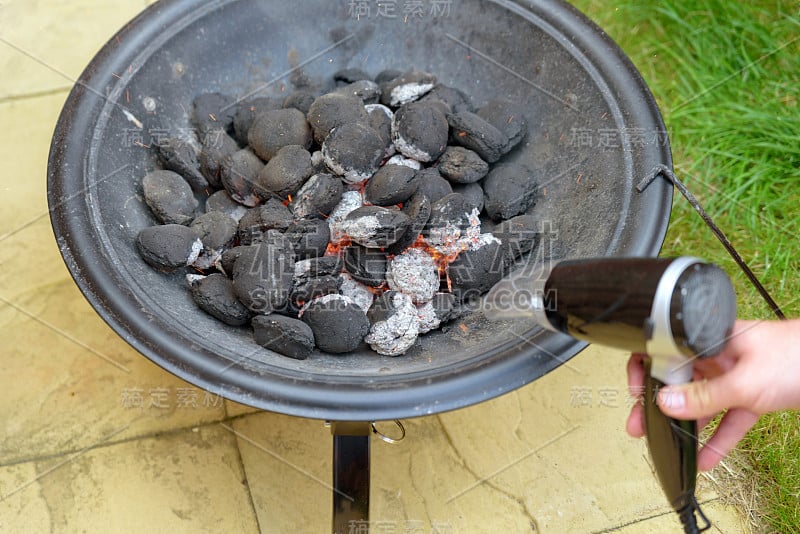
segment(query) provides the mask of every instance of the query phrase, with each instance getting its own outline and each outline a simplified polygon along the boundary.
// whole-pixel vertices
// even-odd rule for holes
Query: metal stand
[[[372,432],[372,425],[367,422],[331,422],[331,429],[333,436],[333,521],[332,532],[336,534],[363,533],[369,531],[370,456],[370,436]]]

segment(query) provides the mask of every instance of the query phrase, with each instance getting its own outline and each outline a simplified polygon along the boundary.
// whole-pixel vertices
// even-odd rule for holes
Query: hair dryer
[[[704,518],[695,499],[697,440],[696,422],[672,419],[662,414],[656,402],[657,390],[667,384],[674,385],[691,381],[693,372],[692,359],[713,356],[721,351],[730,335],[736,315],[735,295],[730,281],[723,269],[695,258],[681,257],[673,259],[638,258],[609,258],[565,260],[549,267],[529,266],[495,285],[485,299],[485,312],[488,318],[532,317],[540,326],[592,343],[597,343],[629,351],[647,354],[644,408],[648,447],[661,485],[670,503],[678,514],[687,533],[699,533],[695,510]]]

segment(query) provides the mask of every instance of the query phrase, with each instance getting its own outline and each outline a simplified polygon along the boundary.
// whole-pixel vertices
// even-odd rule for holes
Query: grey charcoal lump
[[[186,135],[155,144],[158,166],[141,177],[144,200],[159,225],[140,230],[134,242],[143,260],[161,272],[184,271],[187,291],[201,310],[231,327],[251,327],[255,343],[276,354],[300,360],[315,357],[315,350],[340,355],[369,346],[379,355],[395,357],[411,351],[417,337],[470,312],[469,301],[485,293],[506,272],[532,255],[540,236],[539,220],[529,213],[536,200],[536,176],[523,166],[502,159],[528,136],[531,112],[521,104],[500,97],[474,104],[462,90],[439,83],[433,73],[387,69],[374,78],[358,68],[337,71],[326,95],[311,89],[326,84],[309,82],[276,96],[261,96],[241,101],[221,93],[205,93],[193,98],[189,119],[197,135]],[[482,223],[492,220],[493,233],[487,233]]]

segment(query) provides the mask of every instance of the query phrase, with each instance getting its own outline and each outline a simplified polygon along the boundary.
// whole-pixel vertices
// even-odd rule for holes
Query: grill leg
[[[371,427],[369,423],[359,422],[354,423],[344,422],[332,422],[331,427],[333,435],[333,534],[365,533],[369,531],[370,454],[370,441]]]

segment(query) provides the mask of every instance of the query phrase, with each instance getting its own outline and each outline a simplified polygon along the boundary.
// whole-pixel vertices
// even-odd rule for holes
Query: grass
[[[800,316],[800,179],[800,9],[795,1],[666,0],[648,5],[631,0],[612,2],[579,0],[575,3],[618,42],[641,72],[659,103],[669,132],[677,174],[712,215],[788,316]],[[758,492],[756,515],[758,531],[800,533],[800,412],[783,412],[762,417],[740,446],[740,456],[746,458],[746,475]],[[696,214],[682,198],[676,197],[671,222],[662,255],[698,255],[721,265],[732,277],[737,290],[740,318],[772,319],[769,309]]]

